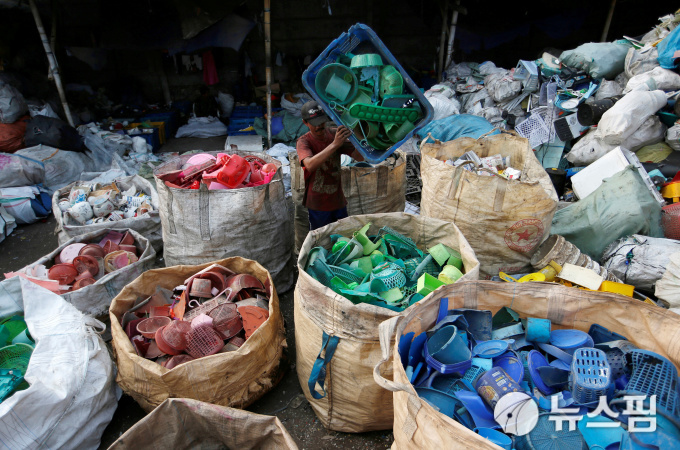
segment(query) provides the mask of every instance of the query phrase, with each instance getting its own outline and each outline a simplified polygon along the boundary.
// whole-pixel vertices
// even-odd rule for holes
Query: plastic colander
[[[229,339],[239,333],[243,328],[243,326],[241,318],[237,312],[237,305],[232,303],[225,303],[217,307],[210,311],[209,315],[213,320],[213,326],[224,339]]]
[[[187,346],[186,335],[191,329],[191,323],[186,321],[177,320],[172,322],[163,328],[162,337],[166,344],[177,351],[181,351],[185,350]]]
[[[155,337],[155,334],[158,329],[169,324],[173,320],[168,317],[159,316],[146,319],[137,324],[137,331],[142,334],[145,338],[152,339]]]
[[[370,277],[371,279],[371,292],[383,292],[395,288],[402,288],[406,283],[406,277],[402,268],[393,263],[385,262],[375,268]]]
[[[17,370],[21,371],[22,375],[25,374],[28,366],[33,349],[30,345],[20,343],[8,346],[7,346],[0,349],[0,369],[4,369]]]
[[[214,354],[220,351],[224,345],[224,342],[218,332],[211,327],[207,326],[202,326],[193,329],[188,332],[186,337],[187,343],[187,347],[186,351],[194,358],[198,358]]]

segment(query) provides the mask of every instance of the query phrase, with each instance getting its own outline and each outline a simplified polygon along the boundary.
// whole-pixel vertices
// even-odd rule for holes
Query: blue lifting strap
[[[330,336],[325,332],[323,331],[322,346],[312,369],[308,383],[309,391],[314,399],[320,399],[326,397],[326,392],[324,388],[327,364],[331,361],[340,338],[336,336]],[[316,386],[317,382],[320,387],[323,395],[316,391]],[[321,356],[325,349],[325,357]]]

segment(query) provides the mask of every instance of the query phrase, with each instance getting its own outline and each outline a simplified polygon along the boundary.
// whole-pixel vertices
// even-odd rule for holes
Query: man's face
[[[319,125],[320,126],[315,126],[310,123],[306,121],[304,121],[305,125],[309,128],[313,136],[319,139],[323,138],[325,134],[325,122]]]

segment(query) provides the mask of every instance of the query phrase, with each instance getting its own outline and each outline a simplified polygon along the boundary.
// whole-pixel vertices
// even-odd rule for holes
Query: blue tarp
[[[672,57],[676,51],[680,50],[680,27],[676,27],[673,31],[666,36],[657,46],[658,54],[658,61],[661,67],[667,69],[671,70],[677,67],[676,59]]]
[[[428,137],[428,132],[434,138],[444,142],[454,140],[461,137],[469,137],[477,139],[482,135],[494,129],[492,124],[482,117],[465,114],[460,114],[447,117],[431,122],[420,130],[418,131],[418,135],[422,138]],[[491,135],[500,133],[497,129]]]

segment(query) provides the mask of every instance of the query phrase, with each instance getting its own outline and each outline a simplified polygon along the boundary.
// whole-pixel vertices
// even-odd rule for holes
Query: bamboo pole
[[[57,20],[56,7],[53,0],[51,4],[52,12],[51,30],[50,45],[51,49],[56,49]],[[52,82],[54,79],[52,73],[49,69],[48,71],[48,79]]]
[[[72,118],[71,113],[62,84],[58,66],[56,58],[52,50],[36,5],[34,0],[29,0],[30,7],[40,35],[50,68],[50,72],[53,76],[62,104],[67,121],[71,126],[75,126]]]
[[[443,7],[442,16],[442,28],[440,40],[439,54],[438,75],[438,81],[442,82],[442,77],[444,61],[445,49],[446,41],[447,23],[448,7],[450,1],[446,0]]]
[[[616,4],[616,0],[612,0],[610,6],[610,7],[601,36],[601,42],[606,42],[606,40],[609,30],[613,16]]]
[[[264,0],[264,21],[265,43],[266,80],[267,117],[267,126],[268,148],[272,148],[272,134],[271,130],[272,114],[271,89],[272,76],[271,57],[271,41],[270,18],[270,0]]]
[[[458,17],[459,12],[460,0],[456,0],[453,9],[450,28],[448,43],[447,54],[445,66],[448,67],[452,60],[453,46]]]

